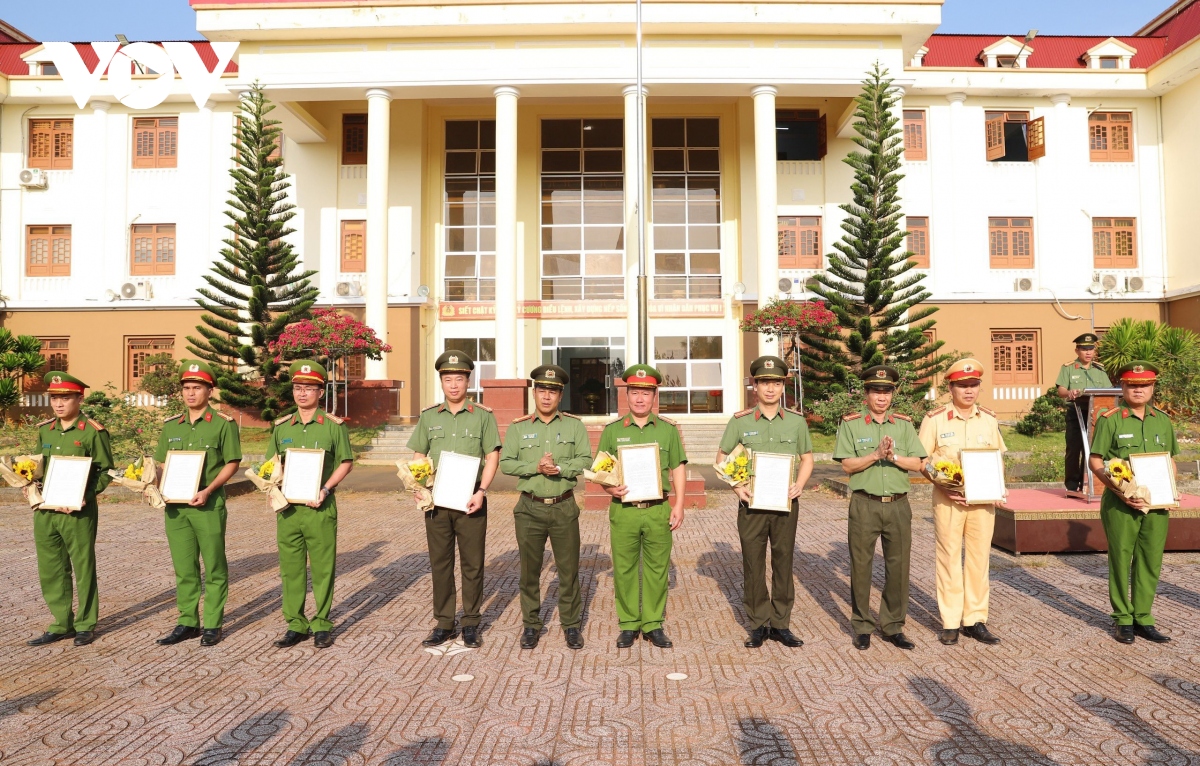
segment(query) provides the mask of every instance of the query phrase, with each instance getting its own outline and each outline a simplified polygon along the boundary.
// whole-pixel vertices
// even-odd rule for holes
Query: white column
[[[130,269],[126,262],[130,259],[129,247],[121,247],[127,241],[123,225],[127,222],[126,194],[122,194],[119,202],[113,199],[116,195],[104,194],[99,204],[79,210],[81,219],[89,219],[89,225],[94,227],[94,239],[90,244],[96,248],[88,264],[76,255],[73,266],[78,276],[83,276],[82,284],[94,284],[95,288],[84,287],[84,291],[89,298],[104,294],[105,289],[119,289]],[[113,161],[107,145],[110,103],[95,99],[87,105],[93,110],[92,123],[94,127],[92,169],[94,175],[86,180],[95,189],[109,190],[108,165]],[[108,227],[115,220],[121,231],[111,231]],[[76,152],[76,158],[82,157],[82,153]],[[84,252],[81,247],[76,253]],[[80,168],[82,163],[74,167]]]
[[[622,92],[624,99],[624,170],[625,203],[624,208],[626,255],[626,299],[627,303],[626,362],[632,365],[639,357],[639,309],[638,278],[639,228],[647,218],[646,211],[638,209],[638,195],[639,183],[644,190],[646,182],[639,164],[639,138],[641,138],[641,152],[645,156],[645,113],[643,108],[639,119],[639,97],[636,85],[627,87]],[[642,97],[646,95],[647,89],[643,86]],[[645,357],[649,360],[651,355],[648,350]],[[647,274],[651,270],[647,262]]]
[[[517,218],[517,107],[519,92],[516,88],[504,86],[494,89],[496,102],[496,182],[496,312],[495,327],[497,368],[496,377],[500,379],[513,379],[524,376],[518,373],[516,304],[517,244],[516,238]]]
[[[983,152],[983,148],[972,141],[961,142],[961,147],[951,141],[950,146],[939,148],[938,144],[929,142],[928,134],[926,139],[929,152],[944,152],[948,162],[939,164],[930,154],[931,166],[943,183],[934,183],[933,191],[935,202],[934,210],[945,209],[947,214],[938,216],[931,235],[939,238],[930,244],[932,268],[928,282],[932,291],[947,290],[949,286],[970,283],[980,265],[978,261],[973,263],[967,259],[941,257],[938,255],[969,239],[966,229],[973,225],[970,210],[971,200],[975,198],[968,184],[963,182],[958,165],[968,168],[978,160],[970,156],[970,152]],[[968,94],[955,91],[945,96],[950,105],[947,137],[959,137],[968,128],[964,123],[963,106]],[[944,200],[944,205],[937,205],[939,199]],[[942,235],[935,234],[940,229]]]
[[[754,103],[754,124],[757,262],[758,276],[758,305],[760,309],[779,293],[777,189],[776,172],[777,164],[775,102],[777,90],[774,86],[758,86],[752,92]],[[773,337],[759,334],[759,355],[778,354],[779,350]]]
[[[366,245],[366,276],[367,286],[365,323],[372,328],[383,343],[388,343],[388,188],[390,157],[390,105],[392,97],[388,90],[372,89],[366,92],[368,104]],[[387,355],[380,360],[366,360],[366,376],[368,380],[388,379]]]

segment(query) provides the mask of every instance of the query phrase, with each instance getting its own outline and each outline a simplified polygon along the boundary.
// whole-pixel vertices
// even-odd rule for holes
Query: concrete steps
[[[357,462],[367,465],[394,464],[397,459],[412,459],[413,453],[406,445],[414,430],[414,425],[400,425],[388,423],[380,432],[362,451],[359,456]]]

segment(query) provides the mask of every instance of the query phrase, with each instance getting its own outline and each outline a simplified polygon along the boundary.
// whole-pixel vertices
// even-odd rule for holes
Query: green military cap
[[[475,364],[471,357],[465,353],[457,350],[451,350],[444,353],[437,358],[434,363],[435,369],[438,373],[470,373],[474,370]]]
[[[753,360],[750,365],[750,376],[754,379],[784,379],[788,377],[788,370],[786,362],[777,356],[766,355]]]
[[[63,371],[48,371],[42,378],[47,384],[47,393],[52,394],[77,394],[82,395],[85,389],[90,388],[85,383]]]
[[[662,382],[662,375],[654,367],[644,364],[638,364],[628,367],[622,374],[622,378],[628,387],[636,387],[657,389]]]
[[[535,385],[551,386],[556,387],[563,387],[569,383],[569,377],[566,371],[562,368],[556,365],[541,365],[533,370],[530,375]]]
[[[301,359],[292,363],[289,369],[292,383],[312,384],[325,385],[327,377],[327,372],[325,367],[313,360]]]
[[[875,365],[863,371],[860,376],[864,384],[868,389],[873,388],[885,388],[888,390],[894,390],[898,384],[899,378],[899,373],[895,368],[885,365]]]
[[[204,383],[210,386],[215,386],[216,377],[211,366],[203,361],[185,359],[180,361],[180,382],[197,382]]]
[[[1119,368],[1115,374],[1117,379],[1122,383],[1154,383],[1160,370],[1156,365],[1144,360],[1133,360]]]
[[[1075,338],[1074,342],[1077,348],[1090,349],[1094,348],[1099,339],[1097,335],[1093,333],[1084,333]]]

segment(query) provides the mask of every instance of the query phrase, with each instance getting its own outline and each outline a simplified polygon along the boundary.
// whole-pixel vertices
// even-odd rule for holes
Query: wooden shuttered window
[[[1090,161],[1095,162],[1133,162],[1132,121],[1132,114],[1127,112],[1095,112],[1089,116],[1089,139]]]
[[[71,169],[73,165],[73,119],[57,119],[55,120],[30,120],[29,125],[29,137],[28,166],[46,170]]]
[[[174,337],[133,337],[126,339],[126,348],[127,362],[126,377],[127,381],[126,390],[133,391],[140,391],[140,382],[142,377],[156,365],[147,365],[146,358],[165,353],[174,353],[175,341]]]
[[[26,277],[69,276],[71,264],[71,226],[27,226],[26,251]]]
[[[1137,268],[1136,218],[1093,218],[1093,240],[1094,268],[1100,269],[1121,268]]]
[[[927,142],[926,113],[922,110],[905,110],[903,114],[904,136],[905,147],[904,154],[906,161],[927,161]]]
[[[908,248],[912,255],[911,259],[917,268],[930,268],[929,251],[929,217],[906,217],[906,227],[908,239]]]
[[[1031,161],[1045,156],[1045,144],[1044,117],[1030,121],[1028,112],[1002,111],[986,111],[985,116],[985,137],[986,159],[990,161]]]
[[[367,114],[343,114],[342,158],[341,165],[361,165],[367,163]]]
[[[1033,227],[1031,218],[989,218],[989,245],[990,269],[1025,269],[1032,268],[1034,264]]]
[[[341,272],[365,272],[365,242],[366,222],[362,220],[348,220],[342,222],[341,233],[341,247],[340,268]]]
[[[985,123],[986,157],[987,161],[994,161],[1005,156],[1006,150],[1006,145],[1004,133],[1004,116],[988,118]]]
[[[827,154],[828,148],[827,119],[825,114],[821,114],[818,120],[818,151],[819,159],[824,159]]]
[[[47,371],[69,372],[69,339],[64,337],[57,338],[40,338],[41,344],[40,352],[46,361],[39,371],[23,378],[22,389],[28,393],[46,392],[47,386],[44,376]]]
[[[992,331],[992,364],[991,377],[994,385],[1037,385],[1039,381],[1038,367],[1039,351],[1037,330],[1023,331]]]
[[[778,220],[778,269],[822,269],[821,236],[821,217],[798,217],[780,216]]]
[[[1027,131],[1028,159],[1031,161],[1042,158],[1046,155],[1045,139],[1045,126],[1043,117],[1039,117],[1028,122]]]
[[[178,117],[163,117],[161,118],[135,118],[133,132],[133,168],[177,168],[178,144]]]
[[[131,252],[130,275],[174,275],[176,267],[176,226],[172,224],[139,224],[131,226]]]

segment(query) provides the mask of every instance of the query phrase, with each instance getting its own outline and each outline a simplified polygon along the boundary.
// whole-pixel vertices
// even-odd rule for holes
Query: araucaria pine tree
[[[801,357],[806,374],[804,380],[807,398],[819,400],[846,388],[846,378],[874,365],[887,363],[909,367],[917,380],[927,379],[947,365],[950,357],[938,354],[941,342],[931,343],[923,333],[933,327],[935,307],[918,307],[930,294],[920,284],[925,274],[914,270],[913,255],[905,246],[899,191],[902,140],[895,110],[901,95],[878,62],[863,83],[863,90],[856,99],[855,126],[859,135],[853,139],[862,151],[853,151],[843,160],[854,169],[853,202],[839,206],[848,216],[840,225],[845,233],[829,255],[830,267],[818,276],[812,290],[837,317],[837,325],[805,333]],[[922,395],[929,385],[923,384],[913,394]]]
[[[209,274],[204,277],[209,287],[200,288],[197,302],[205,311],[197,328],[200,337],[188,337],[190,352],[216,366],[222,402],[256,412],[268,421],[290,406],[286,369],[267,348],[290,324],[307,317],[320,292],[308,279],[317,272],[300,270],[297,256],[285,238],[295,230],[286,225],[294,215],[294,206],[286,201],[289,176],[282,171],[281,158],[273,155],[281,138],[279,122],[267,117],[274,108],[257,84],[242,100],[236,134],[236,166],[231,170],[233,193],[225,213],[232,222],[224,226],[231,234]]]

